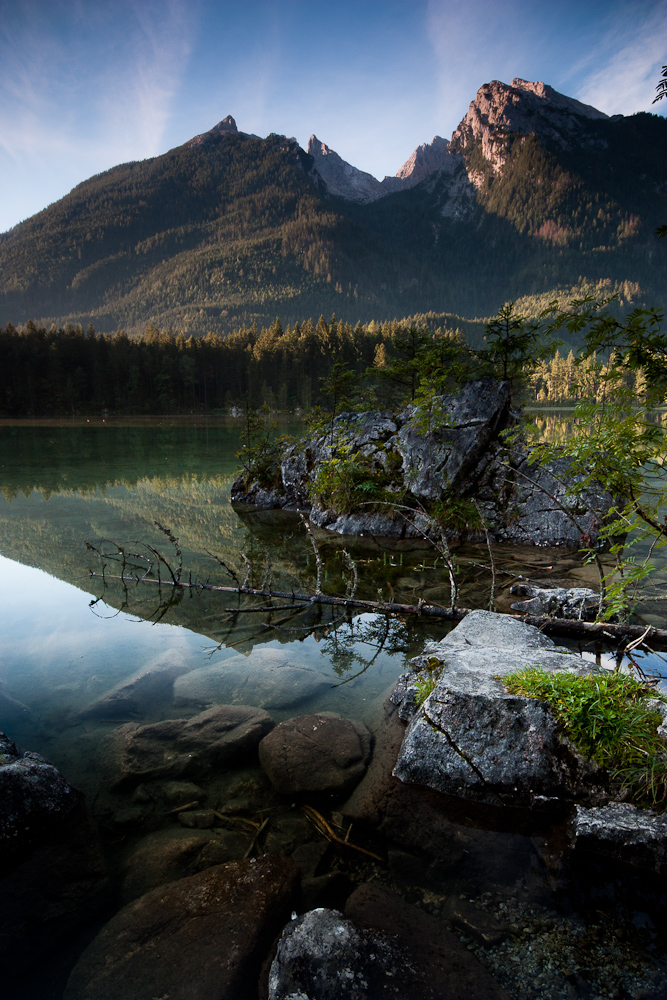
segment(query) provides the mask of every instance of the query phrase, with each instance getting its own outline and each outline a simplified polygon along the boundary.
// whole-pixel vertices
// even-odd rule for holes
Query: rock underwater
[[[575,499],[566,495],[567,487],[573,480],[563,459],[543,466],[533,465],[520,445],[507,446],[501,439],[501,432],[517,423],[518,414],[512,409],[509,383],[483,377],[470,382],[458,393],[437,397],[433,404],[439,415],[432,430],[424,430],[418,407],[411,405],[399,414],[372,411],[341,414],[334,419],[332,433],[320,433],[287,447],[279,468],[280,485],[271,487],[239,477],[232,486],[231,502],[263,509],[308,510],[312,524],[345,535],[368,534],[400,538],[418,538],[431,531],[429,519],[416,511],[409,520],[397,513],[379,510],[345,512],[324,508],[309,500],[309,489],[325,462],[342,453],[361,456],[372,474],[393,475],[397,491],[412,496],[419,506],[446,500],[449,495],[475,499],[491,534],[497,541],[542,546],[561,545],[579,547],[583,536],[594,540],[613,499],[605,493],[589,489]],[[447,529],[448,537],[460,537],[460,529]]]

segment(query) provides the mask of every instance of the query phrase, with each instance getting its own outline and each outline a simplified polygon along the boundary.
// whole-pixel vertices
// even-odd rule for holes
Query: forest
[[[4,416],[56,416],[109,413],[127,414],[226,413],[234,407],[267,405],[269,409],[282,411],[309,410],[322,401],[319,384],[336,361],[360,373],[373,364],[378,350],[389,349],[398,331],[417,326],[436,339],[446,334],[481,343],[483,325],[445,314],[424,314],[384,323],[348,324],[333,317],[307,321],[283,328],[278,318],[269,328],[244,327],[225,337],[213,332],[198,338],[149,326],[139,338],[130,338],[123,330],[111,335],[97,333],[91,324],[86,331],[70,325],[48,330],[31,322],[17,331],[11,324],[0,330],[0,414]]]
[[[362,394],[368,405],[391,406],[399,402],[392,370],[399,360],[444,340],[455,343],[461,358],[484,351],[485,324],[448,314],[428,313],[397,320],[351,325],[333,316],[283,326],[278,318],[269,327],[241,327],[226,337],[214,332],[198,338],[148,325],[140,337],[130,337],[122,330],[112,334],[97,333],[91,323],[85,331],[78,325],[47,329],[30,321],[22,328],[0,327],[0,416],[27,417],[115,414],[225,414],[247,406],[286,413],[308,412],[327,401],[321,388],[336,363],[360,378],[367,370],[379,377],[365,382]],[[594,356],[583,360],[574,351],[553,346],[523,373],[528,402],[546,405],[574,403],[583,397],[597,398],[605,388],[606,364]],[[644,388],[639,374],[634,389],[640,397]],[[412,349],[405,344],[411,330]]]

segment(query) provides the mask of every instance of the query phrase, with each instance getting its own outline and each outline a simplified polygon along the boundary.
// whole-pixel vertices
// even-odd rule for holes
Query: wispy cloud
[[[0,61],[4,68],[0,84],[0,147],[14,158],[61,155],[68,150],[85,162],[109,165],[122,159],[144,157],[161,151],[161,140],[192,46],[198,5],[177,0],[116,0],[104,6],[63,0],[24,0],[16,5],[0,27]]]
[[[583,78],[574,96],[610,114],[631,114],[651,107],[662,64],[667,62],[667,2],[662,0],[647,7],[633,3],[624,5],[625,9],[616,10],[615,24],[604,27],[596,46],[594,65],[582,65]],[[593,63],[592,55],[589,62]]]

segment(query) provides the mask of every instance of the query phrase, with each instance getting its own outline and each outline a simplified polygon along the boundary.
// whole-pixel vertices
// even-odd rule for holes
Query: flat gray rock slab
[[[547,705],[539,700],[511,695],[499,678],[523,667],[538,666],[549,672],[564,671],[583,674],[595,671],[595,666],[554,643],[537,629],[504,615],[474,610],[442,642],[427,644],[424,655],[412,662],[418,671],[435,658],[443,664],[433,692],[411,718],[393,774],[403,781],[421,784],[454,796],[494,805],[530,806],[558,798],[593,800],[599,795],[603,772],[586,761],[562,735]],[[409,674],[398,686],[393,700],[411,703],[411,679]]]
[[[117,728],[103,744],[102,755],[106,769],[114,774],[115,788],[126,788],[157,780],[197,776],[226,766],[253,753],[259,742],[275,725],[266,711],[250,706],[227,705],[213,707],[189,719],[172,719],[141,727],[133,722]]]
[[[653,869],[663,873],[667,871],[667,815],[640,808],[628,803],[613,803],[605,806],[588,808],[580,805],[576,806],[572,824],[572,830],[575,849],[590,851],[641,867]]]
[[[344,793],[354,787],[365,773],[371,751],[371,735],[366,726],[332,713],[319,713],[295,717],[280,724],[263,738],[259,746],[259,760],[275,789],[284,794],[313,793]]]
[[[295,663],[285,651],[269,648],[255,648],[249,656],[239,654],[202,668],[197,669],[177,679],[174,685],[174,700],[176,705],[197,705],[234,704],[253,705],[268,709],[279,709],[288,708],[315,695],[330,686],[330,682],[318,671]]]

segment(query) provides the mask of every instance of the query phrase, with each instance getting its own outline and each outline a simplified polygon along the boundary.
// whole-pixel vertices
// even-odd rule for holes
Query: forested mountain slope
[[[496,81],[481,88],[445,151],[439,139],[437,168],[410,189],[391,191],[392,184],[380,185],[369,203],[329,193],[323,169],[294,140],[274,135],[264,139],[238,132],[232,118],[182,146],[147,161],[125,164],[83,182],[64,198],[0,237],[0,323],[92,321],[98,330],[142,331],[149,322],[189,333],[226,332],[245,323],[264,325],[278,315],[284,324],[332,311],[347,321],[391,318],[431,310],[474,316],[491,315],[507,298],[550,295],[555,289],[575,287],[583,280],[632,300],[663,306],[667,275],[667,241],[657,241],[653,230],[667,219],[667,121],[651,114],[609,118],[542,85],[516,80],[509,86]]]

